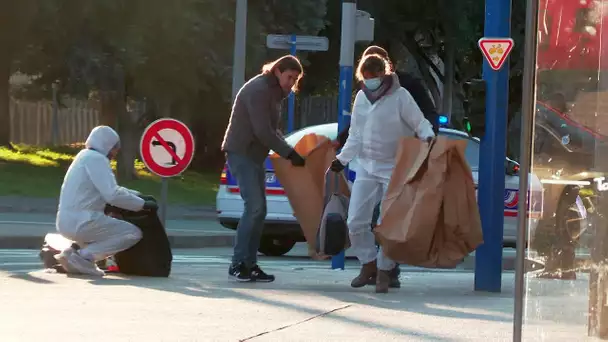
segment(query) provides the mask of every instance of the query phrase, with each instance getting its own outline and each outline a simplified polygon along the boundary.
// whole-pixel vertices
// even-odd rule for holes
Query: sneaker
[[[95,263],[82,257],[78,252],[74,252],[69,255],[67,260],[70,267],[77,270],[79,273],[87,275],[96,276],[104,276],[106,273],[99,269]]]
[[[54,257],[56,261],[57,260],[63,268],[66,273],[79,273],[78,270],[71,266],[71,265],[68,260],[71,254],[75,252],[73,248],[69,247],[64,250],[58,254],[57,253]]]
[[[249,282],[253,281],[252,277],[252,273],[250,269],[243,263],[238,263],[240,264],[232,264],[229,268],[229,275],[234,278],[239,282]]]
[[[251,277],[253,281],[260,282],[272,282],[275,280],[275,276],[273,275],[266,274],[258,265],[254,265],[251,270]]]

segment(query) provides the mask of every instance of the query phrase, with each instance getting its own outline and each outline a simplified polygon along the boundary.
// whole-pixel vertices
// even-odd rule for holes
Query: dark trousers
[[[265,188],[265,169],[264,164],[257,163],[245,156],[228,152],[227,156],[228,166],[231,173],[236,179],[240,190],[240,194],[244,202],[244,210],[237,227],[233,258],[232,257],[233,264],[244,263],[249,267],[254,266],[257,262],[257,253],[259,248],[267,210]]]

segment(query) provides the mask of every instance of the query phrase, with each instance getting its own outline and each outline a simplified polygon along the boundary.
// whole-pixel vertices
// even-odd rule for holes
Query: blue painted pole
[[[483,70],[483,77],[486,82],[486,102],[485,133],[481,140],[480,155],[478,200],[482,224],[484,243],[476,250],[474,287],[476,291],[497,292],[501,291],[504,208],[505,175],[504,164],[506,153],[506,136],[509,76],[509,63],[508,59],[499,71],[494,71],[484,59]],[[484,37],[510,38],[511,0],[486,0],[485,28]],[[526,198],[520,194],[520,198]]]
[[[294,130],[294,122],[295,100],[295,95],[292,91],[289,95],[288,102],[288,133],[293,132]],[[291,43],[290,54],[294,56],[296,55],[296,46],[297,38],[295,34],[291,34]]]
[[[338,112],[338,130],[339,132],[349,125],[350,121],[353,72],[355,36],[356,32],[356,0],[342,0],[342,7],[341,44],[340,56],[339,93],[338,101],[339,105]],[[345,269],[345,255],[344,251],[332,258],[332,269]]]

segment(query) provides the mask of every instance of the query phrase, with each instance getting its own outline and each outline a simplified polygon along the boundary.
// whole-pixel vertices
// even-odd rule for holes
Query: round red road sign
[[[155,174],[162,177],[173,177],[179,175],[188,167],[192,160],[194,155],[194,138],[190,130],[185,124],[175,119],[163,118],[153,122],[145,129],[140,142],[140,155],[143,162],[150,171]]]

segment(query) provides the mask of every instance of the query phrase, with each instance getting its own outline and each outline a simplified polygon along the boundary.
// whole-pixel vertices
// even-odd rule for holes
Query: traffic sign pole
[[[186,125],[177,120],[167,118],[157,120],[152,123],[145,129],[140,142],[140,152],[141,160],[151,172],[161,177],[161,188],[159,208],[159,218],[164,226],[166,219],[167,202],[168,192],[168,178],[176,176],[184,172],[191,162],[194,155],[194,138],[192,133]]]
[[[278,35],[270,34],[267,36],[266,43],[267,47],[271,49],[285,49],[290,50],[291,55],[296,56],[297,50],[312,51],[327,51],[329,47],[329,42],[326,37],[308,36],[298,36],[294,34],[290,35]],[[287,131],[291,133],[294,129],[295,113],[295,95],[292,91],[288,97],[288,120]]]
[[[166,218],[166,214],[168,202],[168,178],[166,177],[162,177],[161,180],[160,202],[159,207],[160,213],[160,217],[158,218],[162,221],[163,227],[165,227]]]
[[[484,243],[476,249],[474,287],[476,291],[500,292],[502,277],[502,256],[503,238],[505,177],[504,164],[506,156],[506,135],[507,119],[509,72],[508,61],[498,71],[494,70],[486,59],[483,65],[483,77],[487,84],[486,99],[485,133],[481,140],[480,151],[479,181],[478,200],[483,231]],[[506,38],[510,37],[511,0],[486,0],[485,36]],[[525,205],[525,199],[518,204]],[[526,195],[519,195],[524,199]]]
[[[295,95],[293,91],[289,93],[288,106],[288,133],[289,133],[293,132],[294,128],[294,119],[295,99]],[[296,46],[297,38],[295,34],[291,34],[291,43],[290,54],[294,56],[296,56],[297,50],[296,51]]]
[[[352,87],[354,56],[354,51],[356,32],[356,19],[357,7],[356,0],[342,0],[342,7],[341,45],[340,54],[339,94],[338,101],[339,105],[338,112],[338,132],[340,132],[348,126],[350,122]],[[331,257],[332,269],[345,269],[345,252],[343,251],[337,255]]]

